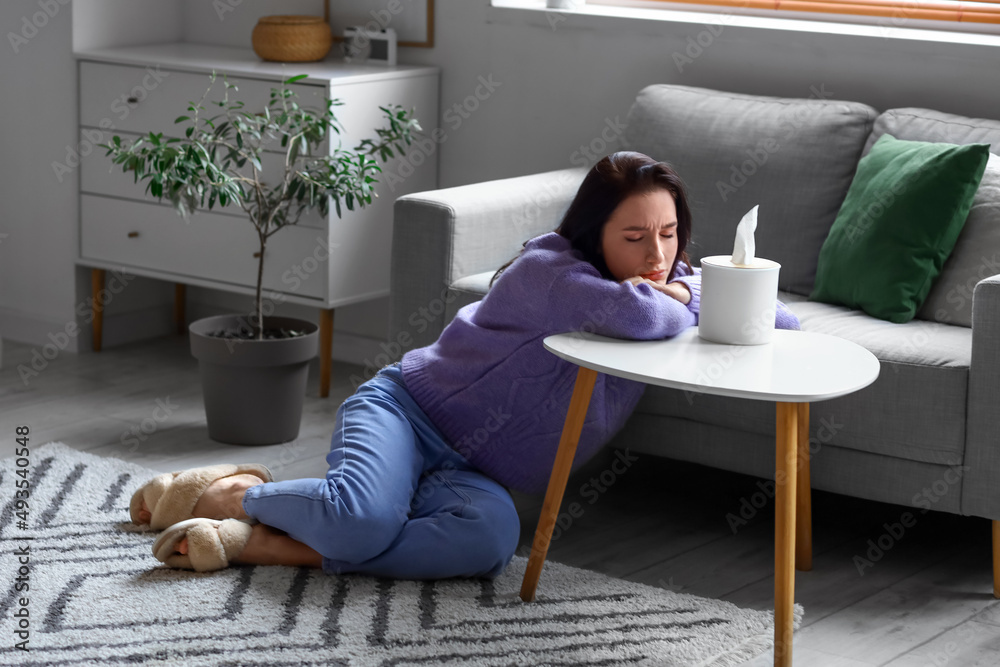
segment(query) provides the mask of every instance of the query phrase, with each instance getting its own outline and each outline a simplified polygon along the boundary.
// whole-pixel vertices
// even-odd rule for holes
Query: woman
[[[541,339],[554,333],[581,330],[627,339],[660,339],[676,335],[697,322],[701,276],[690,267],[685,250],[691,234],[691,216],[682,182],[669,166],[638,153],[620,152],[604,158],[590,170],[557,230],[526,242],[520,255],[498,271],[485,299],[462,308],[433,345],[411,351],[361,386],[338,410],[326,477],[273,482],[264,466],[216,466],[160,476],[135,493],[131,507],[133,521],[166,529],[154,546],[154,554],[169,565],[210,571],[235,563],[313,566],[332,573],[355,572],[397,578],[495,577],[508,565],[519,540],[519,520],[506,487],[529,493],[542,493],[551,471],[577,368],[545,350]],[[642,395],[644,384],[599,374],[577,450],[576,465],[584,463],[620,429]],[[778,302],[776,327],[798,328],[797,318]]]

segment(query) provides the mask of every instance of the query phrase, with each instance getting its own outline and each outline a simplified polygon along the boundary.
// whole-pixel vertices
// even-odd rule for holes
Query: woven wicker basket
[[[304,62],[321,60],[327,55],[332,44],[332,37],[329,26],[322,17],[301,15],[273,15],[260,18],[252,33],[252,43],[255,53],[264,60],[286,62]]]

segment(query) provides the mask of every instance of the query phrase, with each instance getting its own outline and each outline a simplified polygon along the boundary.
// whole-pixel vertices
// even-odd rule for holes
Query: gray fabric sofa
[[[820,250],[852,180],[858,161],[884,132],[900,139],[991,144],[991,152],[1000,153],[1000,122],[960,117],[924,109],[893,109],[881,113],[865,104],[822,99],[791,99],[753,96],[658,84],[641,90],[628,116],[624,147],[673,164],[688,186],[695,220],[690,258],[731,253],[736,223],[755,204],[760,204],[756,254],[781,262],[779,296],[799,317],[803,330],[838,335],[868,348],[882,362],[879,380],[860,392],[811,405],[812,488],[917,508],[1000,519],[1000,182],[995,181],[993,214],[997,232],[986,240],[966,240],[966,258],[982,253],[979,267],[953,267],[951,258],[917,318],[906,324],[889,323],[843,307],[809,301]],[[524,240],[554,229],[587,170],[569,169],[409,195],[396,201],[393,239],[391,339],[406,349],[431,343],[460,307],[481,298],[495,269],[518,253]],[[637,409],[612,445],[774,479],[775,406],[767,402],[698,395],[649,386]]]

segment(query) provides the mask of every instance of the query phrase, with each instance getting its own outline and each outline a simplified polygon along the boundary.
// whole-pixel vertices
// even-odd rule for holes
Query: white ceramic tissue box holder
[[[769,343],[773,336],[780,264],[771,260],[753,257],[747,265],[734,264],[731,256],[718,255],[701,258],[702,279],[700,311],[698,329],[699,336],[708,341],[725,344],[746,345],[757,345]]]

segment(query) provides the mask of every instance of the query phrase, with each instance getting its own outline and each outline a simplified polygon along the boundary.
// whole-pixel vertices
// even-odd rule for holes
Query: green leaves
[[[364,139],[354,150],[371,155],[377,154],[380,160],[384,162],[395,157],[395,153],[405,155],[404,145],[409,146],[412,142],[412,134],[421,130],[419,123],[413,116],[413,111],[407,111],[398,105],[392,105],[388,107],[380,107],[389,122],[389,129],[383,128],[375,130],[378,140]]]

